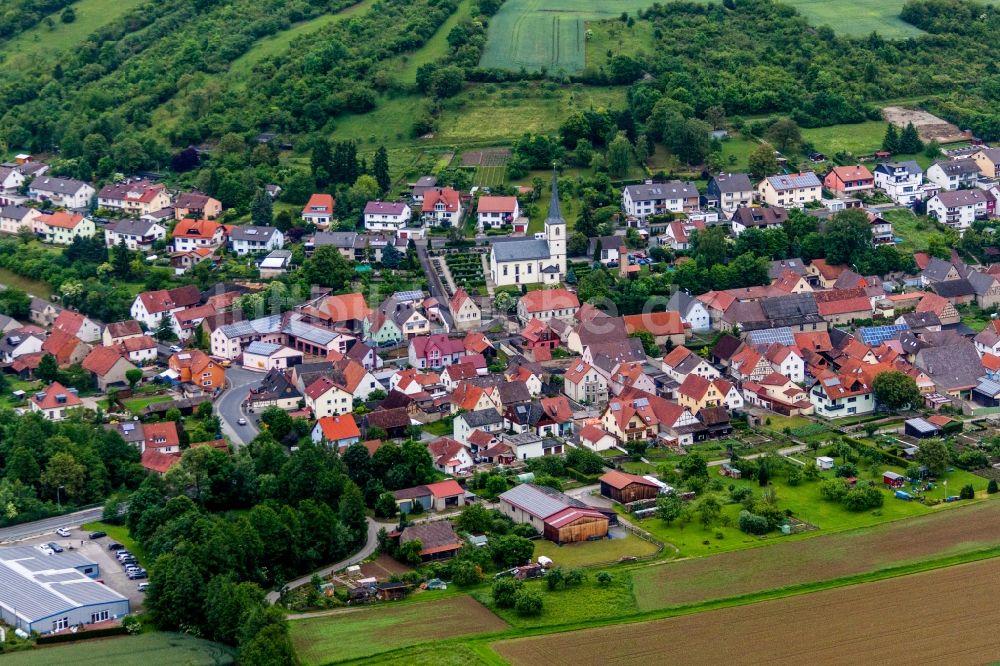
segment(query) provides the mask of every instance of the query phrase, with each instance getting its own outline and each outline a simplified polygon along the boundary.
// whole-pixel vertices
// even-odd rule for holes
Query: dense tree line
[[[54,13],[72,4],[73,0],[14,0],[6,3],[4,9],[0,14],[0,39],[12,37],[46,20],[53,23],[57,20],[69,23],[75,20],[75,12],[65,13],[60,17],[54,17]]]
[[[264,589],[280,588],[287,580],[352,553],[364,540],[368,530],[362,493],[346,474],[345,466],[334,451],[304,439],[291,455],[268,435],[262,435],[234,455],[209,447],[189,449],[165,477],[149,476],[128,499],[127,524],[131,535],[141,544],[152,564],[147,606],[154,621],[163,629],[180,629],[239,647],[241,664],[284,664],[296,662],[283,613],[265,602]]]

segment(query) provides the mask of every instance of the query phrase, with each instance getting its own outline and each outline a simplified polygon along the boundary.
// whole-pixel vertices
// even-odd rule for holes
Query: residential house
[[[416,336],[410,339],[408,354],[410,365],[415,368],[421,369],[432,368],[441,368],[454,363],[459,363],[465,354],[465,349],[461,339],[455,338],[450,338],[446,335],[437,334],[426,336]]]
[[[26,180],[25,176],[16,164],[6,164],[0,165],[0,195],[17,195]]]
[[[624,236],[603,236],[590,238],[588,244],[587,257],[606,266],[616,266],[620,260],[621,250],[625,243]]]
[[[841,265],[832,265],[826,262],[826,260],[817,258],[812,260],[807,268],[807,272],[811,280],[824,289],[829,289],[833,287],[837,280],[848,267]]]
[[[754,189],[748,175],[744,173],[720,173],[709,180],[707,187],[707,197],[710,203],[717,202],[717,207],[725,213],[734,214],[739,208],[751,206],[753,199]]]
[[[801,351],[796,347],[773,343],[765,353],[765,357],[770,364],[773,370],[798,383],[805,382],[805,361]]]
[[[988,326],[975,336],[974,341],[976,349],[983,354],[991,354],[995,356],[1000,356],[1000,332],[993,326]]]
[[[686,220],[672,221],[666,225],[663,236],[659,239],[661,244],[667,245],[673,249],[679,251],[688,250],[691,246],[691,237],[695,231],[702,231],[707,227],[703,221],[691,219]]]
[[[29,186],[28,196],[35,201],[42,202],[47,200],[52,202],[54,206],[66,208],[72,210],[78,210],[88,208],[95,191],[93,187],[82,181],[70,179],[42,176],[34,179]]]
[[[259,411],[271,406],[277,407],[285,411],[291,411],[299,408],[300,404],[304,404],[303,397],[292,378],[291,373],[286,370],[273,369],[267,373],[256,388],[251,388],[244,402],[250,412]]]
[[[942,191],[927,201],[927,214],[936,219],[941,223],[956,229],[963,230],[971,226],[973,222],[979,219],[985,219],[993,216],[995,211],[995,201],[991,194],[981,188]]]
[[[187,350],[172,354],[168,360],[168,367],[176,376],[177,381],[193,385],[204,391],[209,392],[221,390],[225,383],[225,369],[216,361],[200,350]]]
[[[369,428],[378,428],[386,431],[388,439],[401,439],[407,436],[408,430],[414,422],[410,417],[406,407],[386,409],[379,409],[367,414],[364,418],[366,425],[366,434]]]
[[[931,257],[921,272],[921,282],[923,286],[929,286],[937,282],[950,281],[961,279],[964,272],[959,270],[952,262],[942,260],[935,257]]]
[[[801,172],[767,177],[758,184],[757,192],[760,199],[770,206],[781,206],[787,208],[801,208],[810,203],[820,201],[822,194],[822,184],[814,172]]]
[[[453,435],[454,439],[464,444],[470,444],[474,432],[481,432],[493,435],[498,435],[503,432],[504,418],[490,402],[490,406],[478,410],[462,412],[453,418]]]
[[[190,285],[167,290],[162,290],[142,292],[137,295],[131,307],[130,312],[133,319],[146,326],[147,330],[153,330],[159,325],[161,318],[179,312],[200,302],[202,296],[195,285]]]
[[[874,391],[864,379],[854,375],[829,372],[819,374],[816,383],[809,392],[809,399],[815,409],[815,414],[829,418],[840,418],[871,413],[875,407]]]
[[[989,310],[1000,306],[1000,282],[995,275],[988,273],[977,271],[970,271],[966,279],[969,281],[975,293],[975,299],[978,306],[982,309]]]
[[[460,331],[467,331],[479,327],[481,323],[481,309],[463,287],[459,287],[448,301],[448,306],[455,324],[456,329]]]
[[[426,444],[435,468],[439,471],[452,476],[463,475],[470,473],[473,467],[474,463],[471,453],[465,445],[449,437],[440,437]]]
[[[955,342],[924,348],[917,351],[914,360],[914,365],[925,373],[933,381],[939,392],[954,397],[968,399],[982,376],[986,373],[974,342],[966,339]]]
[[[328,194],[313,194],[302,211],[300,218],[308,224],[311,224],[320,229],[325,229],[330,226],[334,218],[334,211],[335,201],[333,196]]]
[[[273,369],[282,370],[301,363],[304,355],[301,351],[291,349],[282,345],[255,341],[246,346],[243,351],[242,364],[245,369],[261,372],[268,372]]]
[[[212,220],[201,220],[185,219],[177,222],[172,233],[174,251],[180,253],[193,252],[197,250],[213,249],[221,246],[225,239],[226,228]]]
[[[480,230],[505,226],[511,226],[521,215],[518,200],[513,196],[480,196],[477,202],[477,226]]]
[[[96,228],[92,220],[79,214],[62,211],[39,215],[34,221],[36,233],[43,242],[61,245],[70,245],[75,238],[89,238],[95,235]]]
[[[663,183],[654,183],[650,181],[640,185],[629,185],[622,189],[622,206],[626,215],[643,220],[652,215],[657,215],[696,211],[699,207],[700,196],[695,183],[674,180]]]
[[[122,211],[128,214],[139,216],[151,213],[170,206],[170,196],[163,184],[154,183],[146,179],[126,179],[125,181],[106,185],[97,194],[98,199],[97,206],[101,208]]]
[[[864,166],[860,164],[849,166],[834,166],[824,178],[824,186],[840,196],[849,196],[868,193],[874,191],[875,185],[873,174]]]
[[[764,408],[786,416],[808,415],[814,413],[815,409],[806,390],[801,388],[784,375],[775,372],[763,378],[760,382],[743,382],[742,391],[746,404]]]
[[[733,235],[737,237],[749,228],[764,230],[780,228],[788,218],[788,210],[779,206],[760,207],[754,206],[752,207],[742,207],[736,210],[731,218],[730,223]]]
[[[561,340],[559,336],[553,329],[551,325],[539,319],[531,319],[520,333],[523,340],[522,346],[525,350],[534,353],[540,350],[548,350],[549,352],[560,344]]]
[[[353,410],[353,396],[342,387],[337,385],[331,378],[323,376],[318,378],[307,386],[304,391],[305,403],[315,418],[347,414]]]
[[[884,162],[877,165],[873,173],[874,184],[895,202],[902,205],[910,205],[924,198],[923,189],[923,170],[916,161],[911,160],[900,162]]]
[[[6,331],[0,341],[0,362],[6,365],[10,364],[20,357],[27,355],[41,353],[45,339],[43,330],[33,326],[27,326]]]
[[[240,256],[281,249],[284,243],[284,237],[281,231],[274,227],[267,227],[247,225],[232,226],[229,231],[229,243],[231,250]]]
[[[79,313],[64,309],[57,316],[52,325],[54,329],[59,330],[74,336],[88,343],[95,343],[102,339],[102,327],[91,319]]]
[[[437,177],[433,176],[421,176],[415,183],[410,185],[410,191],[413,201],[420,203],[424,201],[426,192],[437,188]]]
[[[361,441],[361,434],[355,419],[348,414],[333,416],[326,416],[318,419],[312,431],[311,436],[312,441],[316,443],[324,442],[336,450],[341,451],[352,445]]]
[[[606,403],[609,395],[608,386],[608,379],[589,364],[582,361],[576,361],[565,371],[563,389],[567,396],[579,403],[600,405]]]
[[[367,230],[376,231],[396,232],[410,221],[412,214],[411,208],[406,203],[375,201],[371,201],[366,204],[363,213],[364,225]]]
[[[180,439],[177,422],[172,421],[141,424],[143,440],[141,446],[141,453],[146,453],[149,449],[165,454],[179,454],[181,450],[180,445]]]
[[[702,426],[697,419],[687,408],[662,398],[637,391],[630,391],[610,400],[601,417],[601,427],[623,444],[631,441],[657,439],[668,446],[687,445],[694,443],[694,432]]]
[[[448,509],[460,508],[465,505],[465,491],[454,479],[439,482],[393,492],[401,513],[410,513],[415,502],[419,502],[424,510],[431,510],[440,511]]]
[[[81,340],[74,335],[54,329],[42,344],[41,351],[54,356],[59,366],[64,367],[82,362],[90,352],[91,346]]]
[[[426,191],[421,205],[422,217],[432,226],[458,226],[462,217],[462,208],[459,193],[451,187],[430,189]]]
[[[688,329],[682,321],[680,313],[675,311],[666,311],[662,312],[652,312],[625,316],[624,319],[629,335],[642,331],[652,335],[657,345],[683,345]]]
[[[57,316],[63,309],[48,301],[33,296],[30,303],[29,319],[40,326],[51,326]]]
[[[662,368],[674,381],[681,383],[690,374],[696,374],[707,379],[714,379],[720,377],[719,371],[710,363],[685,347],[676,347],[667,354],[661,361]]]
[[[277,277],[286,273],[291,269],[293,256],[293,251],[281,249],[272,251],[257,261],[257,266],[262,280],[268,280]]]
[[[745,344],[730,358],[729,372],[732,377],[741,382],[758,382],[774,371],[770,361],[759,351],[753,347]]]
[[[144,220],[122,219],[110,222],[104,227],[105,244],[109,248],[124,243],[129,250],[148,252],[152,250],[153,242],[166,239],[166,229],[162,225]]]
[[[147,335],[142,335],[135,337],[129,337],[124,339],[112,346],[116,349],[131,362],[137,365],[143,366],[148,364],[155,363],[158,357],[158,348],[155,339]]]
[[[836,325],[848,324],[855,320],[862,319],[872,319],[872,308],[871,299],[867,296],[865,288],[857,287],[849,289],[833,289],[825,291],[817,291],[812,295],[815,299],[817,311],[829,324]]]
[[[953,304],[957,306],[966,305],[974,301],[975,297],[975,292],[969,280],[963,278],[956,280],[946,281],[934,283],[931,287],[935,293]]]
[[[926,176],[929,181],[937,185],[944,191],[951,191],[975,187],[982,176],[979,165],[976,160],[968,158],[954,160],[940,161],[933,164],[926,170]]]
[[[201,192],[194,191],[179,194],[174,204],[174,212],[176,221],[188,218],[215,220],[222,212],[222,205],[220,201]]]
[[[981,148],[974,153],[970,157],[977,165],[983,178],[993,180],[1000,179],[1000,148]]]
[[[689,409],[691,413],[697,415],[701,410],[716,407],[722,407],[728,409],[740,409],[743,405],[743,399],[739,392],[732,383],[720,378],[709,380],[695,374],[689,374],[677,389],[677,400],[680,405]]]
[[[136,369],[136,366],[123,356],[118,349],[111,347],[98,346],[93,348],[81,363],[82,367],[89,372],[95,378],[97,386],[102,392],[106,392],[110,386],[123,386],[129,383],[126,374],[128,370]]]
[[[579,441],[582,446],[592,451],[600,453],[617,447],[617,440],[611,435],[596,425],[588,425],[583,427],[579,433]]]
[[[531,319],[539,319],[543,321],[548,321],[554,318],[567,321],[571,321],[579,309],[580,303],[576,294],[562,288],[542,289],[531,291],[520,297],[517,307],[517,316],[522,325],[526,325]]]
[[[22,324],[16,320],[6,315],[0,315],[0,335],[5,334],[10,331],[22,328]]]
[[[78,396],[76,390],[67,388],[58,382],[54,381],[42,391],[34,393],[30,399],[30,410],[41,414],[44,419],[51,421],[61,421],[68,417],[69,410],[82,407],[82,402]]]
[[[0,208],[0,232],[11,234],[17,234],[23,230],[33,231],[36,227],[36,221],[43,215],[38,209],[17,205],[9,205]]]
[[[890,221],[873,211],[867,211],[867,215],[870,222],[872,234],[872,243],[876,245],[891,244],[895,243],[895,239],[892,224]]]
[[[687,292],[678,290],[671,297],[667,304],[667,310],[679,312],[683,323],[689,326],[692,332],[698,333],[707,331],[711,329],[711,318],[707,308],[702,302]]]
[[[546,432],[539,432],[543,437],[547,434],[565,438],[569,437],[573,431],[573,411],[566,396],[564,395],[557,395],[552,397],[542,398],[538,400],[544,414],[554,425]]]

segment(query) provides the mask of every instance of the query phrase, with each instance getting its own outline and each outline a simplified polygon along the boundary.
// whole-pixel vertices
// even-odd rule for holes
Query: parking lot
[[[100,579],[108,586],[129,599],[132,612],[141,609],[145,595],[137,590],[138,584],[146,580],[130,580],[125,573],[124,568],[117,560],[114,552],[107,550],[107,546],[115,541],[108,536],[96,541],[87,540],[88,531],[77,529],[70,529],[70,538],[64,538],[52,533],[20,542],[19,545],[36,545],[54,542],[68,550],[71,548],[96,562],[100,568]]]

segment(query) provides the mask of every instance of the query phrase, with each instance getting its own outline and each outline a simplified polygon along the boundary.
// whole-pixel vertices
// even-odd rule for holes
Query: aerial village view
[[[666,3],[641,0],[7,0],[0,8],[0,666],[389,664],[393,666],[823,664],[987,664],[1000,662],[1000,113],[1000,11],[995,0],[722,0]]]

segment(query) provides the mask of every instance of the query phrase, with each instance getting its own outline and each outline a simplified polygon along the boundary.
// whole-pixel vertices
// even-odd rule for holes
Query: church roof
[[[565,221],[561,213],[557,182],[557,172],[553,168],[550,205],[548,215],[545,221],[545,225],[552,224],[565,224]]]
[[[551,257],[548,241],[542,239],[525,238],[493,243],[493,252],[498,262],[530,260],[539,259],[547,259]]]

